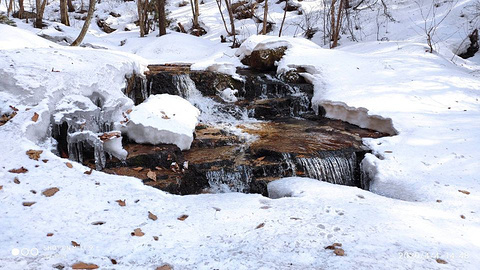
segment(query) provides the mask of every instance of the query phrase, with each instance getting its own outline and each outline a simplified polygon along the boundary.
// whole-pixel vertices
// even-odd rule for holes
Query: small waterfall
[[[249,119],[247,110],[238,106],[234,106],[227,104],[223,104],[216,101],[211,98],[203,96],[201,92],[197,89],[194,81],[190,78],[188,74],[177,74],[172,76],[172,80],[176,86],[178,95],[188,100],[202,112],[199,118],[201,122],[209,124],[235,124],[241,122],[251,122],[255,120],[250,118]]]
[[[250,168],[245,166],[240,166],[236,168],[238,170],[232,172],[222,169],[214,171],[207,171],[206,176],[212,192],[216,193],[239,192],[248,192],[250,183],[252,179],[252,173]]]
[[[106,158],[104,150],[103,143],[98,136],[98,135],[90,131],[85,131],[83,132],[77,132],[72,134],[68,134],[67,139],[67,144],[69,156],[69,159],[76,161],[83,162],[83,155],[85,143],[92,147],[94,151],[95,164],[98,171],[104,168],[106,163]]]
[[[297,157],[296,161],[299,167],[305,172],[305,176],[312,178],[317,179],[331,183],[344,185],[355,186],[355,170],[357,165],[355,152],[345,153],[337,151],[329,151],[327,152],[319,152],[317,157]]]
[[[282,156],[287,165],[287,167],[285,171],[284,169],[283,175],[290,175],[289,171],[290,173],[291,171],[291,176],[296,176],[296,172],[297,168],[295,162],[295,161],[290,153],[282,153]]]

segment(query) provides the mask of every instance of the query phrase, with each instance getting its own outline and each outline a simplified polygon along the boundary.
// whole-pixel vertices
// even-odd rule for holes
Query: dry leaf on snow
[[[338,256],[344,256],[345,254],[344,250],[342,248],[338,248],[334,250],[334,254]]]
[[[20,182],[18,178],[16,176],[13,181],[15,184],[20,184]]]
[[[132,236],[136,236],[140,237],[145,235],[140,228],[137,228],[133,230],[135,231],[131,233]]]
[[[154,181],[156,181],[156,173],[152,171],[148,171],[147,176],[148,178]]]
[[[67,162],[66,165],[68,168],[73,168],[73,165],[69,162]]]
[[[28,207],[29,207],[35,204],[37,202],[23,202],[22,205]]]
[[[53,188],[49,188],[43,191],[42,194],[47,197],[50,197],[56,194],[59,190],[59,188],[55,187],[51,187]]]
[[[40,157],[41,153],[43,153],[43,150],[35,150],[29,149],[31,150],[26,151],[26,153],[29,157],[31,159],[36,160],[38,161]]]
[[[155,215],[149,211],[148,214],[148,218],[155,221],[158,219],[156,215]]]
[[[76,243],[78,242],[72,241],[71,240],[71,244],[75,247],[80,247],[80,244]]]
[[[33,122],[37,122],[37,121],[39,117],[39,115],[35,112],[31,119]]]
[[[261,223],[254,229],[259,229],[265,226],[265,223]]]
[[[119,206],[123,207],[127,205],[126,204],[125,200],[116,200],[116,201],[119,205]]]
[[[21,173],[25,173],[28,172],[28,169],[27,169],[22,166],[23,167],[16,169],[12,169],[8,171],[11,173],[19,173],[17,174]]]
[[[99,266],[95,264],[91,264],[82,262],[78,262],[72,265],[72,269],[98,269],[99,267]]]
[[[468,195],[471,193],[469,191],[465,190],[457,190],[460,192],[464,194]]]
[[[179,219],[177,220],[183,221],[185,220],[190,216],[186,215],[182,215],[176,219]]]

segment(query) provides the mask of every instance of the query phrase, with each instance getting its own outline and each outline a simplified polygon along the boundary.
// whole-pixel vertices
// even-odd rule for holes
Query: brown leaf
[[[3,188],[3,185],[0,185],[0,190],[4,189]]]
[[[159,218],[158,217],[149,211],[148,214],[148,218],[155,221]]]
[[[254,229],[259,229],[265,226],[265,223],[261,223]]]
[[[49,188],[43,191],[42,194],[47,197],[50,197],[56,194],[59,190],[59,188],[55,187],[51,187],[53,188]]]
[[[73,168],[73,165],[69,162],[67,162],[66,165],[68,168]]]
[[[164,265],[157,267],[156,270],[173,270],[173,267],[172,266],[168,264],[164,264]]]
[[[45,236],[50,237],[54,235],[55,234],[51,233],[47,233],[47,235]]]
[[[437,263],[442,264],[447,264],[447,261],[443,260],[444,259],[437,258],[436,261]]]
[[[467,218],[463,215],[461,215],[459,216],[463,219]]]
[[[155,181],[156,181],[156,173],[152,171],[148,171],[147,173],[147,177],[152,180]]]
[[[130,109],[125,112],[128,114],[130,114],[132,111],[132,109]]]
[[[118,262],[114,259],[110,259],[112,264],[116,265],[117,263]]]
[[[336,249],[334,250],[334,254],[338,256],[344,256],[345,254],[344,250],[341,248]]]
[[[133,170],[138,172],[139,171],[143,170],[143,167],[135,167],[137,168],[133,168]]]
[[[37,121],[39,117],[39,115],[35,112],[31,119],[33,122],[37,122]]]
[[[135,231],[131,233],[132,236],[136,236],[141,237],[145,235],[140,228],[137,228],[133,230]]]
[[[99,267],[99,266],[95,264],[91,264],[82,262],[78,262],[72,265],[72,269],[98,269]]]
[[[259,162],[265,159],[265,156],[263,156],[258,158],[254,161]]]
[[[22,205],[28,207],[29,207],[35,204],[37,202],[23,202]]]
[[[436,200],[437,203],[441,203],[443,201],[441,200]]]
[[[324,248],[327,249],[334,250],[342,246],[342,244],[340,243],[333,243],[333,244],[326,247]]]
[[[457,190],[460,192],[464,194],[468,195],[471,193],[469,191],[465,190]]]
[[[163,168],[156,166],[155,169],[160,171],[164,169]]]
[[[89,175],[91,175],[93,171],[92,167],[89,171],[85,171],[84,174]]]
[[[179,219],[177,220],[183,221],[185,220],[190,216],[186,215],[182,215],[176,219]]]
[[[116,201],[119,205],[119,206],[123,207],[127,205],[126,204],[125,200],[116,200]]]
[[[95,225],[102,225],[106,223],[103,221],[95,221],[97,222],[93,222],[90,224]]]
[[[26,152],[26,153],[29,157],[31,159],[36,160],[38,161],[40,157],[40,154],[44,152],[41,150],[33,150],[31,149]]]
[[[45,163],[49,162],[48,161],[48,159],[43,159],[42,161]]]
[[[20,182],[18,178],[19,177],[15,177],[13,181],[15,184],[20,184]]]
[[[22,166],[23,167],[16,169],[12,169],[8,171],[11,173],[19,173],[17,174],[21,173],[25,173],[28,172],[28,169],[27,169]]]
[[[159,237],[157,236],[153,236],[153,239],[156,241],[160,240],[159,239]]]
[[[80,244],[76,243],[78,242],[72,241],[71,240],[71,244],[75,247],[80,247]]]
[[[14,111],[16,112],[19,110],[17,108],[11,105],[8,106]]]

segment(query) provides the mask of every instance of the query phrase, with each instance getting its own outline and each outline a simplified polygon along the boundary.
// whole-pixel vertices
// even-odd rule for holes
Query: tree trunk
[[[286,17],[288,6],[288,0],[285,1],[285,6],[284,15],[282,20],[281,25],[279,32],[279,37],[281,37],[282,32],[284,24]]]
[[[159,35],[162,36],[166,34],[166,23],[165,4],[165,0],[157,0],[158,17],[159,21]]]
[[[265,35],[267,34],[267,23],[268,7],[268,0],[265,0],[264,8],[263,25],[262,34]]]
[[[139,23],[140,31],[140,37],[144,37],[146,33],[145,28],[146,28],[145,23],[144,1],[143,3],[142,0],[137,0],[137,7]]]
[[[43,2],[40,0],[36,0],[36,15],[35,24],[35,28],[40,28],[40,30],[43,26],[43,17],[46,4],[47,0],[43,0]]]
[[[219,9],[220,14],[224,25],[224,27],[227,33],[227,35],[233,35],[229,31],[227,27],[226,23],[221,7],[221,0],[216,0],[217,5]]]
[[[18,17],[19,19],[23,19],[24,7],[24,0],[19,0],[19,10]]]
[[[79,35],[75,41],[70,45],[72,46],[76,46],[80,45],[84,38],[89,28],[90,23],[94,13],[96,2],[96,0],[90,0],[89,3],[89,7],[86,20],[85,21],[81,31]]]
[[[332,27],[332,31],[333,35],[332,36],[332,43],[331,48],[334,48],[338,46],[338,40],[340,33],[341,25],[342,21],[343,9],[344,0],[340,0],[337,15],[336,20],[335,22],[335,18],[332,18],[332,23],[333,23]]]
[[[199,2],[198,0],[194,0],[195,6],[194,23],[194,25],[197,29],[200,25],[199,24]]]
[[[68,12],[73,12],[75,11],[75,7],[73,5],[72,0],[67,0]]]
[[[61,23],[62,23],[67,26],[70,26],[69,18],[68,14],[67,5],[67,0],[60,0],[60,11]]]
[[[231,32],[234,38],[232,46],[235,47],[236,45],[236,32],[235,28],[233,12],[231,6],[230,0],[225,0],[226,6],[227,6],[227,10],[229,14],[229,17],[231,25]]]
[[[13,0],[10,0],[9,3],[7,11],[7,17],[9,17],[11,12],[12,12],[14,5]]]

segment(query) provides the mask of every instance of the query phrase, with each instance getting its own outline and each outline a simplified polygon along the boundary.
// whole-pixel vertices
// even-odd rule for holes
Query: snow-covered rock
[[[164,94],[151,96],[141,104],[135,107],[129,115],[129,121],[123,131],[132,139],[138,143],[161,144],[176,144],[180,149],[185,150],[189,149],[193,139],[193,135],[200,111],[186,100],[178,96]]]

